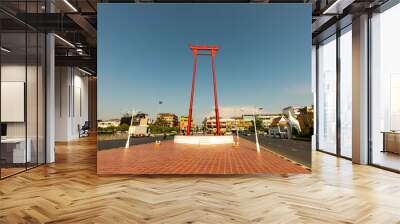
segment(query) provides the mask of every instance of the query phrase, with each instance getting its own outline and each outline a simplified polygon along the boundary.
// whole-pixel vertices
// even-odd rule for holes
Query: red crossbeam
[[[189,47],[190,49],[195,50],[195,49],[198,50],[214,50],[218,51],[219,50],[219,46],[215,46],[199,45],[191,45],[190,43]]]

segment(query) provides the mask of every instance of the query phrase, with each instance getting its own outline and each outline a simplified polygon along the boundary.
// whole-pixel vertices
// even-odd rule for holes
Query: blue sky
[[[193,64],[193,57],[188,44],[219,45],[220,49],[216,57],[216,69],[219,105],[227,116],[238,108],[261,107],[267,112],[280,112],[282,108],[291,105],[312,105],[311,82],[311,9],[309,4],[99,4],[98,27],[98,79],[99,119],[117,118],[132,108],[148,113],[152,116],[159,112],[172,112],[179,116],[187,114],[189,102]],[[193,114],[195,119],[198,121],[215,108],[213,104],[211,57],[202,56],[198,60]],[[164,103],[159,105],[160,99]]]

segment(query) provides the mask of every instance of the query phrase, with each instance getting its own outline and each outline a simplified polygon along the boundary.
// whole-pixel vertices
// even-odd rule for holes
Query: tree
[[[261,131],[264,130],[264,125],[261,119],[256,119],[256,125],[257,131]],[[250,132],[254,133],[254,122],[252,119],[249,129]]]
[[[157,118],[155,122],[154,123],[149,125],[150,131],[153,134],[168,133],[179,130],[175,127],[170,127],[170,123],[166,121],[167,120],[161,118]]]
[[[127,113],[123,115],[120,120],[120,125],[121,125],[125,124],[129,126],[131,122],[132,116],[131,114]]]
[[[299,135],[298,129],[294,127],[292,127],[292,135],[298,137]]]
[[[130,130],[129,129],[129,125],[124,123],[122,124],[115,129],[118,131],[122,131],[122,132]]]
[[[170,125],[169,122],[168,123],[165,119],[159,118],[157,118],[155,122],[152,124],[159,126],[165,127]]]

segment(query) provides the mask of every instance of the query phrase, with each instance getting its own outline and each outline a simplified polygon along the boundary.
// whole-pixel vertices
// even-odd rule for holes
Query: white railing
[[[181,144],[191,144],[204,145],[223,144],[233,144],[234,142],[233,136],[186,136],[178,135],[174,137],[174,143]]]

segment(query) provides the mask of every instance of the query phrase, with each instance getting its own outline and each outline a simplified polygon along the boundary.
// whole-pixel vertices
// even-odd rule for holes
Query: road
[[[126,141],[126,139],[121,139],[117,140],[108,140],[98,141],[98,149],[101,150],[111,149],[114,148],[125,147]],[[163,136],[161,135],[162,136],[148,137],[140,137],[130,138],[130,145],[137,145],[151,143],[156,141],[157,140],[163,140]],[[166,140],[172,140],[173,138],[173,136],[167,136]]]
[[[269,149],[288,158],[301,164],[311,168],[311,141],[306,141],[289,139],[285,139],[273,138],[269,136],[263,136],[259,135],[259,141],[260,145],[264,146]],[[255,135],[249,136],[240,136],[255,143]]]

